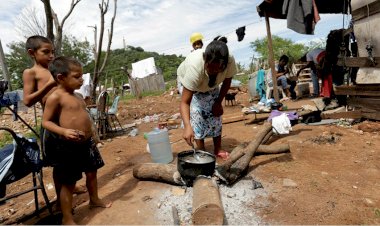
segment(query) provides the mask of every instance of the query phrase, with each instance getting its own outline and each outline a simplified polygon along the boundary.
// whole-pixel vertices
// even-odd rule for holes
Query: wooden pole
[[[8,81],[8,87],[9,91],[12,91],[12,88],[10,79],[8,71],[5,60],[5,56],[3,50],[1,40],[0,41],[0,65],[2,69],[2,71],[5,81]]]
[[[272,75],[273,91],[273,95],[276,102],[279,102],[279,97],[277,85],[276,70],[275,71],[274,56],[272,43],[272,39],[270,27],[269,18],[266,12],[264,12],[265,16],[266,25],[268,44],[268,54],[269,54],[268,58],[271,70]]]

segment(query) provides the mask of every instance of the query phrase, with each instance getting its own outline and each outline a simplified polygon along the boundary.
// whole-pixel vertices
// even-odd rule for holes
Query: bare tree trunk
[[[63,27],[65,22],[71,14],[76,5],[82,0],[73,0],[71,1],[71,5],[69,11],[64,17],[60,23],[57,15],[51,7],[50,2],[50,0],[41,0],[44,4],[45,8],[45,12],[47,23],[47,37],[54,43],[56,55],[59,56],[61,52],[62,45],[63,31]],[[54,36],[53,29],[53,22],[55,29],[56,33],[56,37]]]
[[[45,11],[46,19],[46,29],[47,38],[49,38],[54,44],[55,38],[53,30],[53,19],[52,10],[50,2],[50,0],[40,0],[43,2]]]
[[[3,50],[1,40],[0,41],[0,65],[2,69],[2,74],[3,72],[4,78],[7,82],[8,80],[8,87],[11,92],[12,90],[12,88],[10,79],[7,67],[5,60],[5,56]]]
[[[96,98],[96,88],[98,84],[99,80],[106,65],[110,51],[110,48],[112,43],[113,31],[114,21],[116,16],[117,8],[117,0],[114,0],[114,12],[113,16],[111,20],[111,26],[110,30],[108,34],[109,39],[108,40],[107,50],[101,66],[100,67],[100,62],[102,50],[102,46],[104,31],[104,22],[105,22],[104,18],[106,13],[107,13],[109,4],[109,0],[105,3],[105,0],[102,0],[102,3],[98,5],[100,10],[101,16],[100,30],[99,37],[99,42],[97,48],[97,50],[95,56],[95,62],[93,79],[92,96],[93,101],[95,102]]]

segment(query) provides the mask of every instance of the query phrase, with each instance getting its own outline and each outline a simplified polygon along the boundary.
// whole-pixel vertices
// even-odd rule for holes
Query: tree
[[[91,57],[91,48],[90,43],[86,40],[87,41],[82,41],[76,40],[78,39],[73,36],[69,35],[65,35],[62,40],[62,55],[67,56],[73,57],[79,60],[84,66],[88,64],[92,60]]]
[[[17,33],[25,38],[29,37],[33,35],[37,35],[46,36],[46,22],[42,16],[38,16],[40,15],[38,11],[35,7],[30,7],[32,8],[27,8],[23,10],[21,14],[17,17],[18,22],[17,20],[16,29]]]
[[[99,80],[106,65],[112,42],[113,32],[113,27],[116,15],[117,9],[117,0],[114,0],[114,13],[112,19],[111,17],[110,29],[108,32],[108,43],[106,52],[105,52],[102,64],[100,67],[100,62],[102,55],[102,48],[104,32],[105,15],[108,11],[109,4],[109,0],[105,1],[106,0],[102,0],[101,4],[99,4],[100,14],[100,24],[99,41],[97,44],[97,36],[96,32],[97,30],[95,25],[95,42],[98,46],[95,46],[95,54],[93,82],[92,93],[92,99],[95,104],[96,98],[96,88],[98,84]]]
[[[25,43],[23,42],[12,42],[12,43],[7,46],[10,50],[10,54],[6,54],[6,61],[11,79],[11,81],[13,88],[18,89],[18,88],[22,88],[23,84],[22,83],[22,74],[25,69],[30,67],[34,64],[32,60],[27,53],[25,49]]]
[[[274,54],[274,58],[278,60],[281,56],[285,54],[289,57],[289,63],[291,63],[297,60],[302,56],[304,55],[307,50],[306,46],[302,44],[297,44],[293,42],[293,41],[289,39],[285,39],[277,36],[272,36],[272,41]],[[255,40],[255,41],[250,43],[250,47],[256,52],[260,54],[263,61],[267,61],[268,59],[268,40],[265,36],[265,38]]]
[[[47,37],[54,42],[55,47],[56,55],[60,55],[61,51],[62,42],[63,34],[63,27],[65,22],[71,14],[76,5],[82,0],[72,0],[70,8],[68,12],[64,17],[60,23],[57,15],[52,8],[50,4],[50,0],[40,0],[43,2],[45,10],[46,20]],[[53,28],[55,28],[55,34],[54,36]],[[54,22],[54,27],[53,25]]]
[[[30,67],[34,64],[32,60],[27,53],[25,49],[25,42],[13,42],[7,46],[10,48],[10,53],[6,55],[6,64],[7,62],[9,73],[10,71],[12,85],[16,88],[22,88],[22,74],[25,69]],[[89,63],[91,58],[90,45],[88,41],[79,42],[75,37],[69,36],[64,36],[62,44],[62,52],[64,55],[73,57],[81,61],[85,66]]]
[[[237,64],[236,62],[237,72],[242,72],[244,70],[244,66],[239,62]]]

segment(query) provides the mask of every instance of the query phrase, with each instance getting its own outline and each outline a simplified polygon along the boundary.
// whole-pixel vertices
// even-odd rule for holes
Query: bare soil
[[[242,180],[256,180],[264,186],[251,193],[252,188],[240,192],[241,182],[229,187],[222,186],[221,192],[228,193],[227,196],[221,195],[226,215],[226,223],[233,224],[380,224],[380,147],[379,131],[369,132],[359,130],[357,125],[346,127],[335,125],[321,125],[317,126],[297,124],[289,135],[272,137],[269,143],[289,143],[291,152],[284,154],[255,156],[251,162],[248,174]],[[176,206],[180,211],[181,224],[189,224],[190,218],[183,216],[191,214],[191,197],[184,198],[191,192],[191,188],[183,189],[183,193],[177,191],[173,185],[148,181],[139,181],[132,176],[133,167],[137,164],[151,161],[150,155],[146,150],[147,141],[143,137],[144,132],[152,130],[159,122],[143,122],[137,125],[139,133],[134,137],[124,134],[108,139],[100,149],[106,165],[98,171],[99,193],[102,198],[113,202],[112,208],[103,209],[88,209],[88,194],[77,195],[74,200],[75,210],[74,218],[80,224],[174,224],[169,209],[164,207],[174,205],[169,202],[170,197],[177,201]],[[127,101],[119,104],[119,118],[124,125],[135,121],[158,113],[160,120],[165,120],[179,112],[179,98],[166,93],[160,96]],[[33,194],[29,193],[11,200],[0,206],[0,224],[42,224],[47,211],[39,216],[23,220],[34,211]],[[262,125],[258,124],[245,125],[243,121],[224,124],[222,145],[225,150],[230,151],[240,143],[252,141]],[[182,140],[182,130],[178,128],[168,130],[174,156],[181,151],[188,150],[189,146]],[[242,106],[250,106],[248,92],[240,92],[236,97],[239,105],[225,107],[225,117],[240,115]],[[26,189],[31,186],[31,178],[27,177],[7,186],[7,194]],[[56,200],[50,168],[44,168],[44,180],[50,200]],[[308,98],[293,102],[285,102],[289,109],[297,108],[305,104],[313,104]],[[10,123],[10,115],[2,115],[0,121]],[[212,139],[206,139],[206,148],[212,151]],[[12,122],[11,126],[18,127],[18,122]],[[188,207],[181,210],[181,202]],[[379,122],[361,122],[371,125]],[[43,200],[39,194],[40,203],[44,205]],[[84,185],[83,179],[77,183]],[[21,117],[30,117],[22,113]],[[46,221],[52,225],[54,221]],[[218,158],[218,163],[224,162]]]

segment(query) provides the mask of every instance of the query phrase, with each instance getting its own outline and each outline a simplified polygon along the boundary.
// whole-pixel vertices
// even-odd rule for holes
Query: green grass
[[[170,90],[172,87],[176,87],[177,86],[177,82],[174,78],[174,80],[167,81],[165,86],[166,90]]]
[[[2,148],[7,145],[10,144],[12,144],[13,140],[13,138],[11,134],[9,132],[5,131],[2,130],[2,135],[0,135],[0,148]],[[21,135],[25,137],[28,138],[33,138],[38,139],[38,138],[35,133],[29,130],[29,132],[27,132],[24,134]],[[40,134],[40,132],[41,126],[39,126],[36,128],[33,127],[38,134]]]
[[[2,148],[7,145],[10,144],[12,144],[13,138],[11,134],[5,131],[3,131],[0,139],[0,148]]]

